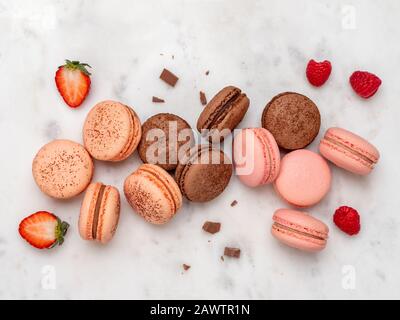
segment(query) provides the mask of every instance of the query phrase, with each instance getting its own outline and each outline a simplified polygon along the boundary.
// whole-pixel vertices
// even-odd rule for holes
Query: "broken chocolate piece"
[[[200,100],[202,105],[206,105],[207,103],[207,99],[205,93],[202,91],[200,91]]]
[[[191,266],[186,264],[183,264],[183,269],[186,271],[191,268]]]
[[[239,248],[237,248],[225,247],[224,251],[224,255],[229,257],[240,258],[240,252],[241,252]]]
[[[236,201],[238,200],[234,200],[231,204],[231,208],[232,207],[236,206],[238,202]]]
[[[214,234],[220,231],[221,223],[216,222],[206,221],[203,225],[202,229],[207,232],[213,234]]]
[[[157,103],[162,103],[166,102],[162,99],[154,96],[152,98],[152,102]]]
[[[171,72],[168,70],[164,68],[160,76],[160,79],[167,83],[169,85],[174,87],[177,82],[179,78]]]

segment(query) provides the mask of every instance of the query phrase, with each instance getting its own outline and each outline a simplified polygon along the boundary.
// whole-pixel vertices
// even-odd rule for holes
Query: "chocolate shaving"
[[[186,264],[183,264],[183,269],[186,271],[191,268],[191,266]]]
[[[231,204],[231,208],[232,207],[236,206],[238,202],[236,201],[238,200],[234,200]]]
[[[152,102],[157,103],[162,103],[166,102],[162,99],[154,96],[152,98]]]
[[[223,261],[224,261],[224,257],[222,256],[219,258]]]
[[[224,255],[229,257],[240,258],[240,252],[241,252],[239,248],[237,248],[225,247],[224,251]]]
[[[210,71],[208,69],[205,73],[206,76],[208,76]]]
[[[206,221],[203,225],[202,229],[207,232],[213,234],[214,234],[220,231],[221,223],[216,222]]]
[[[179,79],[178,77],[168,70],[164,68],[160,76],[160,79],[167,83],[169,85],[173,87],[174,87],[177,82]]]
[[[206,105],[207,103],[207,99],[205,93],[202,91],[200,91],[200,101],[202,105]]]

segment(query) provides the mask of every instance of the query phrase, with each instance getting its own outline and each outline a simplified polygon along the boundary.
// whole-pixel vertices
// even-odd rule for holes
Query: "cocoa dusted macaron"
[[[94,159],[106,161],[122,161],[131,155],[135,150],[141,138],[141,124],[139,118],[132,108],[118,102],[107,100],[99,103],[92,108],[86,118],[83,129],[83,134],[84,146]]]
[[[173,218],[182,205],[182,195],[176,182],[167,171],[156,165],[150,164],[144,164],[126,178],[124,184],[124,193],[127,200],[136,213],[143,217],[148,222],[155,224],[165,224]]]
[[[226,136],[230,134],[233,129],[239,124],[247,112],[250,102],[247,96],[239,88],[232,86],[228,86],[219,91],[208,103],[200,115],[197,124],[197,130],[204,136],[208,136],[211,142],[222,142]]]
[[[183,195],[189,200],[195,202],[206,202],[212,200],[221,194],[225,189],[229,182],[233,172],[232,163],[228,156],[221,150],[215,148],[211,145],[197,145],[191,149],[178,165],[175,174],[175,178],[180,188]]]
[[[311,143],[318,134],[321,122],[320,113],[315,103],[310,99],[302,94],[291,92],[285,92],[274,97],[266,106],[263,112],[261,121],[262,127],[270,131],[273,135],[278,145],[282,148],[288,150],[302,149]]]
[[[120,197],[118,189],[112,186],[99,182],[95,183],[91,183],[88,187],[82,202],[78,226],[81,237],[85,240],[94,240],[104,244],[110,241],[114,235],[118,224],[120,212]]]
[[[90,156],[83,146],[75,142],[68,140],[55,140],[43,146],[38,152],[33,160],[32,171],[35,182],[44,193],[54,198],[63,199],[67,199],[77,195],[86,189],[92,178],[94,169],[93,162]]]
[[[178,161],[179,151],[181,147],[186,146],[182,151],[187,151],[193,144],[194,139],[192,130],[189,124],[183,119],[176,115],[168,113],[160,113],[151,117],[144,122],[142,126],[142,137],[138,147],[138,152],[140,157],[144,163],[156,164],[166,170],[173,170],[176,168]]]

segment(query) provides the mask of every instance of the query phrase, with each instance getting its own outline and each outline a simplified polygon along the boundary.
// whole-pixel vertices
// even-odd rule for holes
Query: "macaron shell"
[[[273,221],[277,222],[281,224],[297,230],[302,232],[306,232],[322,238],[327,238],[329,232],[329,228],[325,223],[318,219],[305,212],[289,209],[277,209],[274,213],[273,217]]]
[[[319,148],[321,154],[339,167],[359,175],[367,175],[372,171],[380,156],[379,151],[370,143],[361,137],[344,129],[338,128],[331,128],[326,131],[324,138],[321,140]]]
[[[110,241],[113,237],[116,231],[118,224],[120,213],[120,197],[118,189],[112,186],[106,186],[100,208],[97,229],[97,233],[96,240],[104,244]]]
[[[44,193],[54,198],[61,199],[67,199],[77,195],[86,189],[92,178],[94,169],[93,162],[90,156],[83,146],[75,142],[68,140],[54,140],[41,148],[36,155],[33,161],[32,168],[32,172],[35,182]]]
[[[89,153],[97,160],[110,161],[120,161],[128,157],[135,149],[140,140],[141,132],[140,122],[137,116],[132,109],[118,102],[108,100],[99,103],[92,108],[86,118],[83,130],[83,136],[84,144]]]
[[[280,172],[274,183],[275,189],[280,196],[290,204],[299,207],[306,207],[314,205],[320,201],[326,195],[330,188],[331,182],[331,172],[329,167],[325,160],[319,155],[306,149],[301,149],[289,153],[282,158],[280,165]]]
[[[263,128],[250,128],[242,130],[234,139],[233,144],[233,157],[236,170],[236,173],[241,181],[247,186],[254,187],[273,182],[276,178],[279,172],[280,158],[279,148],[278,147],[275,140],[270,132]]]
[[[230,159],[221,150],[213,148],[211,145],[202,145],[193,147],[190,152],[191,157],[186,158],[183,163],[180,163],[177,168],[175,174],[175,178],[184,196],[189,200],[195,202],[205,202],[213,200],[223,192],[227,186],[232,175],[233,168]],[[207,160],[209,159],[215,159],[217,163]]]
[[[154,224],[163,224],[169,221],[176,213],[182,205],[182,196],[178,187],[172,177],[164,170],[156,165],[148,164],[144,164],[137,170],[127,177],[124,184],[124,192],[127,200],[134,210],[147,221]]]
[[[306,251],[319,251],[325,248],[329,232],[329,228],[321,221],[304,212],[287,209],[278,209],[273,216],[273,222],[280,224],[278,225],[272,224],[271,232],[273,236],[283,243],[294,248]],[[283,228],[287,227],[291,229]]]
[[[140,141],[142,133],[141,123],[139,118],[133,109],[127,106],[125,106],[130,114],[131,120],[131,131],[129,137],[129,141],[124,150],[122,151],[121,151],[120,155],[110,161],[116,162],[121,161],[122,161],[128,158],[136,149]]]
[[[100,183],[91,183],[88,187],[82,202],[78,224],[78,227],[81,238],[85,240],[93,240],[92,233],[93,218],[96,204],[100,188],[102,184]]]
[[[320,128],[321,120],[320,113],[315,103],[307,97],[301,94],[294,92],[284,92],[273,97],[270,102],[266,105],[262,114],[261,125],[272,133],[278,145],[282,148],[288,150],[294,150],[304,148],[312,142],[318,134]]]

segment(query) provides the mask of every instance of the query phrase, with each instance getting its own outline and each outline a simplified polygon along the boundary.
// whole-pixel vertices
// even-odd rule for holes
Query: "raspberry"
[[[322,62],[317,62],[313,59],[309,61],[309,62],[306,69],[306,75],[308,79],[311,84],[317,87],[322,86],[328,79],[330,75],[332,69],[331,64],[330,62],[326,60]]]
[[[354,209],[350,207],[346,206],[342,206],[337,209],[336,210],[334,215],[333,218],[334,223],[338,226],[338,228],[349,235],[353,235],[357,234],[360,230],[360,217],[357,211]]]
[[[382,82],[377,76],[371,73],[364,71],[355,71],[351,76],[349,80],[352,87],[355,92],[361,97],[366,99],[372,97],[377,91]]]

